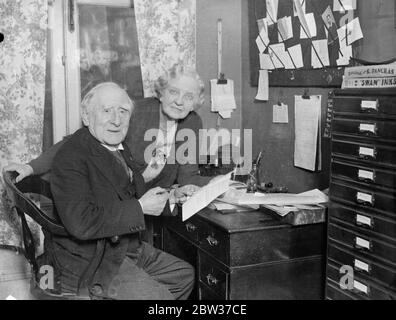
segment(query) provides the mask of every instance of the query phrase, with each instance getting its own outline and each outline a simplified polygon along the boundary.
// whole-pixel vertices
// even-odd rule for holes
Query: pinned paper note
[[[347,43],[347,45],[350,45],[356,41],[364,37],[363,36],[362,30],[360,24],[359,18],[358,17],[354,19],[346,25]]]
[[[312,67],[315,68],[323,68],[323,66],[328,66],[330,65],[328,48],[327,40],[325,39],[321,39],[323,40],[318,40],[312,41],[311,53],[311,57]]]
[[[270,58],[270,55],[268,54],[263,53],[259,55],[260,65],[260,69],[271,70],[273,70],[275,68]]]
[[[305,13],[306,11],[306,1],[308,0],[295,0],[298,1],[302,9],[302,12]],[[294,1],[293,4],[293,14],[294,16],[298,16],[297,10],[296,9]]]
[[[339,66],[345,65],[349,65],[350,59],[353,55],[352,48],[352,46],[340,46],[340,50],[342,53],[342,57],[339,53],[339,57],[336,62]]]
[[[270,39],[269,41],[268,28],[267,20],[268,19],[265,18],[257,20],[258,29],[259,31],[259,37],[266,47],[269,45]]]
[[[310,96],[309,99],[305,99],[301,96],[295,96],[295,135],[294,158],[294,166],[313,171],[320,168],[321,163],[320,152],[320,130],[321,108],[321,98],[320,94],[315,96]]]
[[[279,0],[266,0],[266,7],[267,13],[266,11],[268,25],[271,25],[277,22],[278,8],[278,4]]]
[[[317,30],[315,18],[313,13],[309,13],[304,15],[304,18],[306,22],[306,27],[304,24],[301,26],[300,33],[300,38],[303,39],[311,38],[316,37],[317,34]]]
[[[331,6],[328,6],[322,15],[322,19],[324,23],[326,36],[327,36],[329,45],[336,41],[338,37],[337,32],[337,27],[335,19],[332,11],[330,7]]]
[[[291,16],[286,16],[286,17],[279,19],[277,24],[278,26],[278,42],[282,42],[287,40],[291,38],[293,38],[293,33],[292,20]]]
[[[263,41],[261,37],[259,36],[257,36],[256,41],[257,46],[260,53],[262,53],[266,50],[266,46]]]
[[[356,8],[356,0],[333,0],[333,11],[346,12],[344,11],[355,10]]]
[[[303,61],[301,44],[297,44],[297,45],[290,47],[287,49],[289,52],[293,60],[294,64],[296,68],[301,68],[304,66]]]
[[[210,80],[211,88],[211,111],[215,112],[219,112],[220,115],[224,118],[230,118],[232,110],[236,109],[236,106],[234,94],[234,81],[228,78],[226,84],[218,84],[216,79]]]
[[[255,98],[257,100],[269,101],[268,100],[269,96],[269,87],[268,70],[259,70],[258,92]]]
[[[273,123],[288,123],[288,105],[281,103],[282,104],[273,105]]]
[[[271,60],[276,68],[285,68],[283,61],[286,54],[285,48],[285,44],[284,43],[280,43],[278,44],[274,44],[269,46],[269,53]]]

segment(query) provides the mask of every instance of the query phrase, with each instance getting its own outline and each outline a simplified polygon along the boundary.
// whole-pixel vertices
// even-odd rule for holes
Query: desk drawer
[[[334,138],[332,141],[332,155],[337,156],[348,159],[355,160],[359,160],[362,164],[366,163],[372,165],[381,165],[395,167],[396,165],[396,148],[392,146],[382,145],[378,144],[361,142],[355,141],[344,141],[334,134]]]
[[[396,293],[386,289],[379,285],[372,282],[366,277],[353,273],[353,279],[351,279],[351,288],[342,289],[353,297],[360,299],[385,300],[391,300],[396,299]],[[340,272],[341,265],[336,263],[333,261],[329,261],[327,265],[327,277],[337,283],[340,283],[341,277],[345,275]]]
[[[341,97],[334,97],[333,101],[334,107],[334,115],[363,115],[383,117],[396,117],[396,110],[394,106],[396,105],[396,97],[388,96],[380,97],[376,96],[358,97],[352,96],[345,96]]]
[[[227,299],[227,273],[221,269],[220,265],[212,258],[202,252],[199,252],[199,280],[205,284],[209,288],[218,296],[222,299]]]
[[[353,163],[341,161],[342,160],[333,159],[331,164],[331,168],[332,176],[343,179],[367,184],[382,189],[391,189],[396,190],[396,171],[377,168],[362,165],[358,163]]]
[[[389,193],[386,193],[367,188],[359,187],[350,185],[341,181],[332,180],[330,187],[330,199],[332,200],[341,201],[349,204],[355,206],[364,210],[365,208],[387,212],[391,216],[395,214],[396,210],[396,201],[394,195]]]
[[[337,262],[342,265],[349,265],[354,269],[354,273],[359,274],[365,275],[374,281],[379,282],[382,286],[387,287],[394,290],[396,289],[396,269],[389,268],[365,258],[360,257],[357,253],[334,244],[330,243],[328,247],[328,258]]]
[[[169,217],[165,218],[166,223],[168,228],[176,232],[197,244],[198,241],[198,235],[200,227],[200,223],[198,219],[196,217],[192,217],[184,222],[182,221],[180,216],[176,216],[178,217]]]
[[[374,139],[381,139],[385,140],[394,141],[396,137],[396,121],[389,121],[373,119],[368,120],[366,119],[348,119],[344,118],[334,117],[332,124],[332,129],[334,134],[351,135],[361,137],[366,137]]]
[[[230,246],[229,235],[224,231],[208,223],[201,221],[201,227],[199,231],[198,237],[199,237],[200,248],[222,262],[227,265],[229,264]]]
[[[355,230],[371,230],[376,233],[381,235],[390,237],[396,240],[396,216],[392,219],[376,214],[372,213],[367,210],[365,211],[345,206],[332,202],[329,209],[329,217],[334,217],[341,220],[354,225],[358,228]]]
[[[384,240],[379,240],[369,235],[364,235],[354,230],[350,230],[343,227],[339,225],[335,224],[333,220],[329,221],[328,235],[330,239],[340,243],[344,245],[353,251],[360,254],[364,257],[368,259],[372,258],[379,259],[384,262],[389,264],[390,262],[394,267],[396,264],[396,246],[390,244],[383,241]]]

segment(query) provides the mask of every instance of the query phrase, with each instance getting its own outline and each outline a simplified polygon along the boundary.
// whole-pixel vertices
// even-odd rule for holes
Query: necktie
[[[115,156],[117,160],[122,166],[127,174],[129,178],[130,182],[132,182],[132,170],[128,167],[126,162],[121,153],[120,150],[115,150],[117,151],[111,151],[111,153]]]

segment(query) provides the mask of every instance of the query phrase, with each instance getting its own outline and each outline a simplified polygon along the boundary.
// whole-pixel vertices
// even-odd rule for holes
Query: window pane
[[[117,83],[127,91],[131,98],[138,98],[143,97],[143,91],[135,16],[133,8],[128,8],[110,7],[90,5],[79,5],[79,24],[80,64],[81,96],[83,97],[87,91],[97,84],[104,81],[112,81]]]

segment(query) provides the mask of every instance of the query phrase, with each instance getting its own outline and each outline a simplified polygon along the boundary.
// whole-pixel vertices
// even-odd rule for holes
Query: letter
[[[196,137],[194,131],[191,129],[186,128],[181,130],[177,133],[176,140],[177,141],[185,141],[182,145],[180,145],[176,151],[176,159],[178,163],[183,165],[184,164],[188,163],[192,164],[196,164]],[[183,138],[187,137],[187,141]]]
[[[154,307],[149,307],[149,309],[148,314],[152,315],[155,314],[154,309]]]
[[[252,164],[252,129],[244,129],[244,142],[243,146],[244,150],[243,159],[240,155],[239,151],[237,155],[237,149],[239,148],[233,148],[233,159],[236,164],[237,159],[240,159],[239,164],[243,163],[243,165],[240,169],[242,170],[238,173],[238,172],[235,174],[246,174],[251,170]],[[233,134],[235,134],[234,131]],[[237,130],[239,129],[234,129]]]
[[[175,307],[176,309],[177,314],[176,317],[178,318],[180,316],[182,309],[182,307],[177,308],[179,307]]]
[[[144,137],[144,141],[149,141],[153,141],[150,145],[146,147],[145,151],[144,152],[144,159],[147,165],[148,164],[149,164],[152,157],[153,151],[155,150],[156,144],[156,140],[153,140],[153,138],[156,138],[159,131],[160,130],[156,129],[152,128],[153,129],[146,130]]]
[[[348,265],[344,265],[339,269],[340,274],[346,274],[341,277],[339,282],[340,288],[345,290],[346,289],[350,290],[353,289],[354,285],[353,283],[354,279],[354,272],[352,267]]]
[[[46,265],[42,265],[39,270],[39,273],[44,275],[41,276],[39,285],[41,289],[45,290],[48,289],[54,289],[54,271],[52,266]]]

